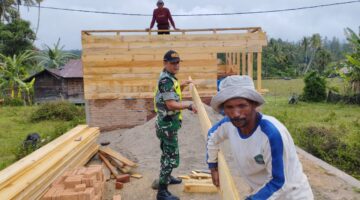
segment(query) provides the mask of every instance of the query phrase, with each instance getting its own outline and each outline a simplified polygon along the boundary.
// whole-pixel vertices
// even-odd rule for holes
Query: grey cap
[[[256,102],[260,105],[264,104],[266,102],[265,101],[261,94],[258,93],[255,89],[253,81],[249,76],[245,76],[234,75],[230,76],[229,76],[221,81],[219,86],[219,90],[220,90],[212,99],[210,104],[213,109],[219,112],[224,102],[228,101],[227,100],[239,97],[239,98],[243,98]]]
[[[157,6],[159,4],[164,4],[163,0],[158,0],[157,2]]]

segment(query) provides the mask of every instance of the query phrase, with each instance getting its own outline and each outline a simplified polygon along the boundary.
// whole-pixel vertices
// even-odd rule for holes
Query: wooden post
[[[241,53],[239,51],[237,54],[237,75],[240,75],[241,71],[241,62],[240,61],[241,57]]]
[[[246,67],[246,53],[244,52],[242,52],[242,74],[240,75],[246,75],[246,70],[247,72]]]
[[[248,74],[252,79],[253,77],[253,52],[249,52],[248,55]]]
[[[261,92],[262,84],[262,76],[261,78],[262,72],[262,54],[263,53],[259,52],[257,54],[257,89],[260,93]]]

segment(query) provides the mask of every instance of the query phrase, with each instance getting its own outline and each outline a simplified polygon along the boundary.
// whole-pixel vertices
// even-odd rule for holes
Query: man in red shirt
[[[147,31],[152,29],[156,20],[157,24],[158,30],[169,30],[170,26],[169,21],[174,29],[177,30],[179,29],[177,29],[173,20],[170,12],[169,9],[164,7],[164,3],[162,0],[158,0],[157,2],[157,6],[158,8],[153,10],[153,16],[150,27],[149,29],[146,29]],[[161,34],[170,34],[170,32],[158,32],[159,36]]]

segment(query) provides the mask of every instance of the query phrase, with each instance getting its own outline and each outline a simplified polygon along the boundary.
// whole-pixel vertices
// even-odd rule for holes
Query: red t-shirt
[[[168,8],[163,7],[163,8],[159,9],[161,8],[154,9],[153,13],[153,17],[151,22],[150,29],[153,28],[155,22],[156,20],[157,24],[158,29],[168,29],[170,28],[169,24],[169,20],[171,24],[175,29],[175,25],[170,12]]]

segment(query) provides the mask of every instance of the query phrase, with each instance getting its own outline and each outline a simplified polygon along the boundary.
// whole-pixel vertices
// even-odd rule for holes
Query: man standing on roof
[[[152,20],[149,29],[146,29],[147,31],[152,29],[156,21],[158,29],[159,30],[167,30],[171,29],[170,28],[169,20],[174,29],[177,30],[178,30],[176,27],[171,15],[171,14],[168,8],[164,7],[164,3],[162,0],[158,0],[157,3],[157,7],[159,8],[154,9],[153,14]],[[166,32],[158,32],[159,35],[164,34],[170,34],[170,32],[168,31],[164,31]]]
[[[178,138],[177,134],[179,129],[181,128],[182,118],[181,110],[187,109],[195,113],[197,112],[196,108],[192,102],[182,101],[182,95],[181,91],[192,81],[185,81],[180,84],[175,76],[179,71],[179,67],[180,58],[177,52],[170,50],[164,56],[163,62],[164,68],[160,75],[155,93],[154,102],[154,108],[157,113],[156,128],[156,134],[160,141],[160,147],[162,151],[161,161],[158,190],[157,196],[157,200],[176,200],[180,199],[170,193],[167,188],[169,184],[180,184],[182,180],[171,176],[171,174],[173,169],[178,167],[179,163],[179,157]]]
[[[242,176],[252,189],[252,193],[245,199],[250,200],[281,199],[294,200],[310,200],[314,198],[307,178],[303,171],[302,166],[298,158],[293,140],[287,129],[283,124],[273,117],[262,114],[255,109],[264,103],[263,97],[255,90],[253,80],[248,76],[240,76],[236,75],[225,78],[220,84],[220,90],[217,95],[212,98],[211,107],[217,111],[224,110],[226,116],[211,128],[208,133],[207,150],[207,160],[211,173],[214,185],[219,186],[219,175],[217,166],[219,146],[225,139],[229,139],[231,150],[239,166],[239,170]]]

